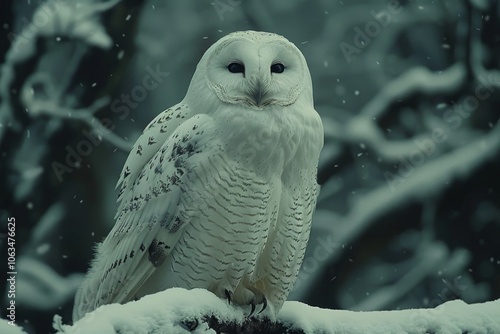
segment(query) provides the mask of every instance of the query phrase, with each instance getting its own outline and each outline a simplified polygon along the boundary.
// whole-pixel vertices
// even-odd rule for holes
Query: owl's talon
[[[228,301],[228,304],[231,304],[231,297],[232,293],[227,289],[225,289],[224,292],[226,297]]]
[[[263,301],[262,302],[263,306],[261,310],[260,310],[258,314],[260,314],[266,309],[268,304],[267,302],[267,298],[265,297],[263,297]]]
[[[250,302],[251,307],[251,311],[247,318],[249,318],[253,316],[256,309],[256,305],[261,305],[262,303],[262,307],[260,310],[257,314],[258,315],[260,314],[267,308],[268,304],[267,298],[265,296],[261,291],[253,287],[248,288],[254,295]]]
[[[195,320],[185,320],[181,322],[182,326],[189,330],[189,331],[193,331],[197,328],[199,324],[198,319],[193,319]]]
[[[252,316],[256,308],[256,304],[255,304],[254,300],[252,300],[251,305],[251,311],[249,315],[248,314],[247,318],[253,317]]]

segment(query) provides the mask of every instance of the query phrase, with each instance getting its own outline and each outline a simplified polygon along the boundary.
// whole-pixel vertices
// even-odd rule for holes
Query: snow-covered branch
[[[465,67],[458,63],[439,73],[430,72],[426,67],[419,67],[412,69],[390,82],[371,100],[362,108],[358,115],[352,118],[347,124],[342,126],[329,119],[324,120],[325,125],[325,137],[349,143],[365,143],[374,150],[376,154],[382,158],[396,161],[402,155],[406,155],[416,148],[415,141],[431,136],[431,133],[424,133],[407,140],[391,141],[386,139],[383,133],[374,120],[380,118],[387,111],[391,105],[416,94],[449,94],[458,90],[465,78]]]
[[[459,300],[451,301],[441,305],[434,309],[419,309],[390,311],[360,312],[323,309],[292,301],[286,302],[275,323],[267,319],[247,318],[248,310],[230,305],[206,290],[199,289],[189,290],[174,288],[122,305],[115,304],[103,306],[81,319],[72,326],[62,324],[62,319],[56,315],[54,326],[60,333],[147,333],[281,333],[312,333],[379,334],[426,333],[500,333],[500,300],[479,304],[467,304]]]
[[[11,33],[7,36],[11,43],[11,47],[5,57],[6,61],[1,66],[2,76],[0,80],[0,124],[10,124],[15,130],[19,130],[19,124],[14,113],[16,102],[12,92],[24,88],[31,92],[35,92],[31,86],[26,87],[29,78],[43,72],[28,73],[25,81],[20,78],[18,68],[22,66],[28,69],[32,68],[34,63],[43,57],[40,53],[40,39],[55,38],[59,43],[63,38],[79,40],[89,46],[107,49],[112,46],[112,42],[100,21],[102,13],[116,4],[119,0],[105,2],[90,3],[63,2],[52,0],[41,4],[33,15],[33,21],[22,30],[19,34]],[[59,81],[58,89],[59,97],[55,103],[59,104],[66,93],[68,82]],[[72,59],[73,63],[79,63],[85,51],[79,48]],[[66,67],[66,81],[70,79],[76,68],[75,66],[70,66],[71,70]],[[5,129],[0,125],[0,143],[4,136]],[[22,110],[29,113],[31,105],[22,105]]]

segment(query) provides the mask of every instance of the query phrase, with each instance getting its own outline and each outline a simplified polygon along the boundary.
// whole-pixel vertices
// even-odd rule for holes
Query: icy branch
[[[71,274],[66,277],[61,276],[45,263],[26,256],[19,258],[17,269],[23,275],[19,275],[17,283],[17,303],[35,310],[53,310],[67,301],[72,298],[78,287],[82,283],[84,275],[79,273]]]
[[[188,290],[174,288],[122,305],[114,304],[104,306],[87,315],[72,326],[61,324],[61,318],[56,315],[54,327],[61,333],[114,333],[118,332],[149,333],[157,332],[168,333],[212,333],[216,332],[233,333],[311,333],[381,334],[424,333],[500,333],[500,300],[479,304],[468,305],[462,301],[458,300],[445,303],[434,309],[421,309],[390,311],[361,312],[321,309],[297,302],[286,302],[275,323],[265,319],[249,319],[245,316],[247,311],[230,305],[209,292],[201,289]]]
[[[363,107],[358,115],[354,117],[343,127],[331,120],[325,119],[325,137],[330,137],[343,142],[354,143],[362,142],[374,149],[378,156],[390,160],[397,160],[401,155],[405,156],[415,148],[415,140],[419,140],[430,136],[430,133],[423,133],[408,140],[391,141],[387,140],[375,121],[388,111],[390,106],[395,103],[416,94],[426,94],[431,95],[451,93],[459,89],[466,77],[465,67],[458,63],[439,73],[432,72],[423,66],[412,69],[390,82],[372,99]]]
[[[21,31],[19,35],[11,33],[8,37],[12,44],[6,55],[6,61],[1,68],[3,74],[0,82],[0,124],[4,125],[11,124],[18,127],[13,116],[14,104],[11,96],[12,84],[16,78],[16,67],[34,57],[38,57],[37,42],[39,38],[63,37],[85,42],[85,46],[92,46],[105,49],[110,48],[113,44],[104,27],[100,22],[101,18],[100,14],[117,4],[120,0],[113,0],[106,2],[63,2],[51,0],[40,5],[33,15],[33,21]],[[38,111],[61,116],[72,113],[65,110],[69,107],[64,105],[63,100],[68,95],[66,91],[68,82],[59,83],[57,89],[51,78],[42,70],[28,76],[22,88],[24,109],[29,112],[38,108]],[[66,81],[73,75],[85,51],[81,45],[77,45],[75,54],[73,58],[73,65],[67,71],[68,75]],[[46,84],[47,93],[52,93],[48,98],[53,100],[42,101],[34,96],[34,83]],[[107,131],[104,137],[119,148],[128,152],[130,148],[128,144],[115,135]],[[99,126],[95,120],[83,115],[79,118],[97,129],[104,128]],[[85,109],[90,109],[104,106],[100,100],[93,105]],[[0,140],[2,139],[4,130],[0,125]],[[34,24],[33,22],[43,22],[43,24]],[[28,94],[33,95],[30,99]]]
[[[34,43],[28,41],[34,40],[36,36],[59,36],[83,40],[86,44],[105,49],[111,47],[113,43],[106,30],[100,22],[101,14],[117,4],[120,0],[114,0],[106,2],[78,2],[72,1],[66,2],[53,0],[49,0],[38,7],[33,15],[33,22],[42,22],[38,24],[33,23],[29,25],[17,36],[13,34],[9,37],[13,44],[7,55],[7,59],[19,58],[23,59],[33,52]]]
[[[373,99],[361,110],[360,114],[370,117],[377,117],[382,113],[387,110],[390,104],[394,102],[405,98],[416,93],[422,93],[431,95],[444,94],[455,91],[463,82],[465,78],[465,70],[462,64],[457,63],[446,70],[438,73],[432,72],[424,67],[417,67],[409,70],[396,79],[384,86],[378,95]]]
[[[23,87],[21,95],[21,100],[32,117],[36,117],[40,115],[45,115],[65,119],[82,121],[92,128],[103,137],[103,139],[125,152],[129,152],[131,148],[131,144],[107,129],[94,115],[97,111],[106,106],[109,102],[109,97],[104,97],[96,100],[89,107],[77,109],[65,105],[62,101],[63,97],[63,92],[56,88],[50,77],[44,73],[38,73],[31,76],[26,82]],[[37,97],[34,87],[43,87],[44,98]]]

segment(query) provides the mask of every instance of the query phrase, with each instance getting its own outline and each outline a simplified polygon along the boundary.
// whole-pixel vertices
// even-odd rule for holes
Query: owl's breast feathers
[[[290,169],[292,164],[297,172],[302,169],[316,169],[319,153],[323,145],[323,129],[320,117],[312,107],[308,106],[296,105],[288,107],[276,106],[271,106],[262,110],[249,109],[239,106],[229,105],[225,108],[220,108],[212,114],[217,126],[217,132],[228,154],[241,164],[259,173],[276,175]]]

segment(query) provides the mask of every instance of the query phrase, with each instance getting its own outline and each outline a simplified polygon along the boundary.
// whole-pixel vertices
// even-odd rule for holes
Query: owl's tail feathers
[[[75,300],[72,317],[73,319],[73,323],[74,323],[83,317],[87,312],[89,304],[87,300],[87,302],[83,299],[83,295],[84,295],[82,287],[80,287],[77,291],[76,293]]]
[[[154,231],[145,235],[134,233],[126,238],[117,237],[118,241],[113,238],[113,230],[105,241],[97,245],[96,255],[84,281],[76,293],[73,311],[73,322],[82,318],[88,313],[93,311],[101,305],[115,303],[124,303],[134,299],[137,292],[156,269],[148,256],[152,248],[144,246],[152,244],[156,234]],[[150,221],[152,217],[146,217],[145,221]],[[161,228],[158,223],[156,229]]]
[[[139,258],[139,261],[132,266],[130,272],[122,273],[123,278],[118,281],[112,279],[108,280],[101,280],[102,264],[98,263],[93,264],[85,280],[76,293],[72,317],[74,323],[82,318],[88,313],[93,311],[100,306],[104,304],[115,303],[124,303],[134,299],[137,292],[156,269],[151,263],[146,256]],[[106,269],[110,266],[106,263]]]
[[[97,291],[97,287],[91,279],[90,275],[88,273],[87,277],[83,283],[79,288],[76,293],[73,311],[72,316],[74,322],[75,322],[83,317],[89,312],[93,311],[95,308],[95,303]]]
[[[92,311],[100,305],[98,305],[97,296],[100,284],[101,275],[99,274],[99,270],[102,264],[102,259],[98,255],[92,262],[89,270],[86,275],[85,279],[82,284],[78,289],[76,293],[72,317],[74,322],[84,317],[88,313]],[[96,254],[101,254],[102,243],[98,243],[95,250]]]

